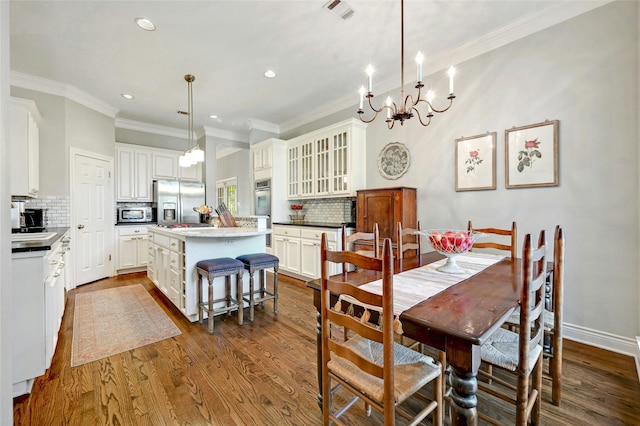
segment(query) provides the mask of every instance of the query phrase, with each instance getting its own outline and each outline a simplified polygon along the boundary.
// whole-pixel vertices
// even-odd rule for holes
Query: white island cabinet
[[[191,322],[198,320],[197,292],[198,280],[196,265],[201,260],[224,257],[234,258],[243,254],[266,253],[265,235],[271,233],[271,229],[242,227],[226,228],[203,227],[170,229],[161,227],[149,227],[149,252],[148,277]],[[224,276],[214,279],[214,295],[218,298],[224,296]],[[246,271],[243,278],[244,292],[249,291],[249,277]],[[206,299],[208,282],[203,281],[203,294]],[[235,299],[235,285],[232,285],[232,295]],[[219,307],[225,303],[220,302]]]

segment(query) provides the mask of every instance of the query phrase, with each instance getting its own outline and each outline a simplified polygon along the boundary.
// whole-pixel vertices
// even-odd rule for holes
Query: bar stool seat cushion
[[[279,262],[279,258],[273,255],[265,253],[255,253],[253,254],[249,254],[238,256],[236,259],[244,264],[248,266],[255,267],[263,265],[270,265]]]
[[[221,273],[227,271],[233,271],[244,267],[243,263],[235,259],[227,257],[212,259],[199,261],[196,265],[196,267],[205,271],[209,273]]]

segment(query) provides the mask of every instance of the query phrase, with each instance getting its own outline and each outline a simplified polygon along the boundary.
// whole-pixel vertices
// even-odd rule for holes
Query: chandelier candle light
[[[188,110],[187,114],[188,118],[188,147],[190,147],[183,155],[179,157],[179,166],[182,167],[191,167],[190,166],[204,161],[204,151],[202,151],[196,141],[194,143],[193,130],[193,103],[192,84],[195,79],[195,76],[188,74],[183,77],[188,82]]]
[[[359,108],[357,112],[361,121],[367,123],[374,121],[379,113],[386,109],[386,122],[389,129],[392,129],[396,121],[400,121],[401,126],[407,120],[413,117],[415,113],[422,125],[426,127],[431,123],[431,119],[435,113],[441,113],[446,111],[450,108],[455,97],[454,90],[454,81],[455,69],[452,65],[448,70],[449,82],[449,94],[447,98],[450,104],[444,109],[437,109],[433,107],[433,99],[435,95],[432,90],[427,91],[426,96],[422,98],[421,89],[425,86],[422,82],[422,63],[424,58],[421,52],[416,55],[417,69],[417,83],[415,87],[418,91],[415,100],[410,94],[405,97],[404,92],[404,0],[401,0],[401,65],[400,106],[396,104],[389,95],[385,104],[377,110],[373,105],[371,100],[374,96],[372,88],[372,78],[374,70],[371,64],[365,69],[368,77],[368,91],[362,85],[359,91]],[[364,112],[363,108],[365,96],[368,100],[369,106],[374,113],[373,117],[368,120],[364,118]],[[425,123],[417,107],[420,102],[426,103],[427,107],[427,112],[425,117],[428,119]]]

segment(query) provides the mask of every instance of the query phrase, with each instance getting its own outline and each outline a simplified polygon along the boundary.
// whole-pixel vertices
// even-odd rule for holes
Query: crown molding
[[[207,126],[203,126],[204,131],[203,135],[221,138],[233,141],[237,141],[247,143],[249,143],[249,136],[242,134],[226,130],[211,127]]]
[[[137,121],[123,118],[117,118],[115,122],[115,127],[118,128],[142,132],[179,138],[183,139],[187,139],[187,131],[184,129],[180,129]]]
[[[15,71],[11,71],[11,85],[14,86],[49,94],[63,97],[105,115],[115,119],[119,110],[111,105],[83,91],[72,85]]]
[[[260,130],[276,134],[280,134],[280,127],[276,124],[261,120],[256,119],[252,118],[247,121],[247,125],[250,130],[253,129]]]
[[[430,70],[434,72],[446,68],[453,63],[459,63],[476,57],[536,33],[610,3],[615,0],[598,0],[596,1],[582,1],[550,2],[548,6],[542,10],[536,11],[522,17],[518,20],[476,39],[471,42],[460,45],[434,58],[435,67],[430,60]]]
[[[615,0],[599,0],[595,1],[572,1],[550,2],[548,7],[525,16],[520,19],[493,32],[439,54],[429,57],[428,63],[424,65],[424,75],[429,75],[446,69],[452,64],[457,64],[474,58],[503,46],[610,3]],[[306,124],[343,110],[353,108],[355,116],[358,96],[355,85],[353,91],[343,96],[280,124],[281,132],[285,133]],[[378,81],[376,85],[379,98],[384,99],[384,93],[399,90],[398,78],[394,77]],[[412,81],[413,73],[407,72],[408,81]]]

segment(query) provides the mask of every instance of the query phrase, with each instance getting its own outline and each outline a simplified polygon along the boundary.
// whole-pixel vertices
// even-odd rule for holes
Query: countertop
[[[355,222],[345,222],[341,223],[333,222],[320,222],[300,221],[302,222],[296,221],[289,221],[285,222],[273,222],[272,225],[300,226],[305,227],[331,228],[340,228],[344,225],[348,228],[355,228]]]
[[[226,238],[241,237],[272,234],[272,229],[264,229],[241,227],[206,227],[184,228],[174,228],[152,227],[147,231],[151,232],[155,232],[172,237],[185,237],[208,238]]]
[[[12,253],[43,251],[51,250],[52,246],[70,229],[67,227],[59,227],[55,228],[46,228],[45,232],[55,232],[55,235],[48,239],[44,240],[12,242]],[[15,235],[31,235],[26,233],[21,233],[19,234],[12,234]],[[32,233],[32,235],[36,236],[41,233]]]

